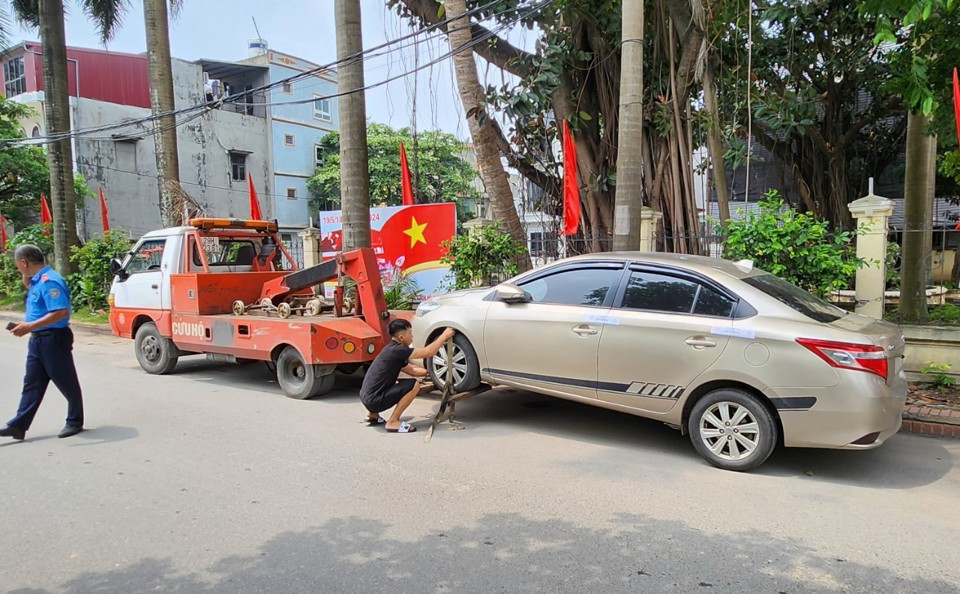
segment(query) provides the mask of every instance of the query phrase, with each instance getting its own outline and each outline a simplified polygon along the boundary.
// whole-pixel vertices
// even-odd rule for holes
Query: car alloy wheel
[[[762,436],[760,426],[747,408],[734,402],[719,402],[710,407],[700,418],[700,436],[703,442],[713,454],[725,460],[737,461],[750,457],[758,448]]]
[[[454,386],[461,385],[468,372],[467,356],[463,349],[455,343],[451,345],[451,354],[453,377]],[[435,376],[442,382],[446,381],[448,370],[447,351],[446,347],[442,347],[437,355],[432,358]]]

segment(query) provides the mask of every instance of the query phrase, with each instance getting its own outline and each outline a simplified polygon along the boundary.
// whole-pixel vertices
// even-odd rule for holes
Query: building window
[[[10,98],[25,93],[26,89],[23,58],[21,57],[15,57],[4,63],[5,97]]]
[[[246,181],[246,166],[247,154],[238,152],[230,152],[231,174],[232,181]]]
[[[283,144],[286,146],[291,147],[295,146],[295,136],[292,134],[284,134],[283,139]]]
[[[530,232],[529,241],[530,256],[550,258],[556,257],[557,253],[557,241],[550,236],[550,234],[543,232]]]
[[[296,200],[297,198],[297,189],[292,187],[287,187],[286,190],[286,196],[288,200]]]
[[[332,122],[332,99],[315,96],[314,103],[314,118],[326,122]]]
[[[31,137],[34,138],[39,138],[40,136],[40,130],[38,126],[34,126],[32,130]]]
[[[293,86],[292,82],[283,82],[281,88],[283,93],[286,94],[292,94],[293,92]]]
[[[318,168],[323,165],[323,147],[319,145],[315,145],[315,167]]]

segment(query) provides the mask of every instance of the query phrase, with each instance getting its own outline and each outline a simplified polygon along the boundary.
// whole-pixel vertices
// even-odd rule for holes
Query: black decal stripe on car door
[[[658,384],[651,384],[643,382],[633,382],[628,384],[551,376],[524,372],[495,369],[487,369],[482,370],[486,373],[561,385],[594,388],[600,391],[616,393],[626,393],[646,397],[670,399],[678,399],[686,390],[681,386]]]

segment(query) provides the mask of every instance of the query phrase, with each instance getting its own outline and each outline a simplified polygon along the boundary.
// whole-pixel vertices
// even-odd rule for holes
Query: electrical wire
[[[412,72],[406,72],[377,83],[349,91],[300,101],[263,103],[241,103],[241,99],[263,93],[272,89],[328,71],[339,65],[351,63],[368,55],[374,56],[387,55],[406,46],[389,51],[380,51],[410,39],[416,40],[411,45],[415,47],[429,40],[418,40],[417,38],[435,31],[448,24],[465,16],[471,16],[497,4],[498,0],[492,0],[473,9],[455,19],[448,17],[429,26],[402,37],[350,55],[327,64],[251,89],[239,93],[228,98],[200,103],[184,108],[151,114],[140,118],[102,126],[73,130],[43,137],[31,138],[14,138],[0,139],[0,145],[42,145],[96,133],[123,129],[143,124],[151,123],[163,118],[195,112],[203,112],[218,108],[224,104],[268,106],[310,103],[319,99],[334,98],[379,87],[404,77]],[[487,40],[495,34],[516,22],[539,11],[554,0],[543,0],[532,5],[526,13],[510,19],[494,30],[488,30],[486,34],[445,55],[443,60],[459,51],[465,51]],[[461,25],[447,31],[455,31],[466,28],[472,28],[473,24],[469,22],[465,25]],[[155,129],[145,135],[153,135],[158,133]]]

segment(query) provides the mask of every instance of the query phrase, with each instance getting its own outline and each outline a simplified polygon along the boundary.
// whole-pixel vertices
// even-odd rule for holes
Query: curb
[[[900,432],[932,437],[940,437],[960,439],[960,410],[916,405],[910,405],[905,408],[903,415],[903,422]]]
[[[112,330],[108,324],[100,324],[84,322],[78,322],[70,321],[70,327],[76,332],[86,334],[108,336],[112,335]],[[23,315],[13,312],[0,312],[0,321],[7,322],[23,322]]]

